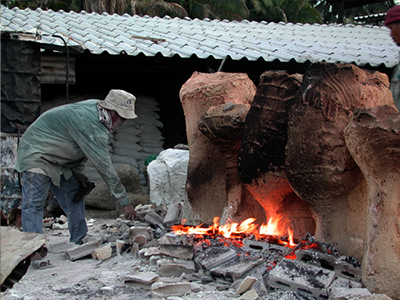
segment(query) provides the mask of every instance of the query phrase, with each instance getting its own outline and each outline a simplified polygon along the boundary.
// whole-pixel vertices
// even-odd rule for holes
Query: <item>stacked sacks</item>
[[[148,156],[157,155],[164,150],[163,146],[164,142],[164,138],[160,132],[159,128],[163,128],[163,124],[158,120],[159,118],[157,111],[159,111],[158,103],[153,98],[146,96],[139,96],[136,103],[135,111],[138,116],[134,121],[138,124],[142,134],[139,134],[140,140],[139,144],[142,148],[139,154],[141,155],[141,159],[137,160],[139,167],[139,174],[141,179],[142,185],[145,185],[143,170],[145,166],[145,160]]]
[[[163,137],[159,129],[164,126],[159,120],[158,110],[159,111],[158,103],[152,98],[148,96],[137,96],[135,107],[135,111],[138,117],[134,119],[130,119],[115,132],[111,136],[111,143],[109,148],[115,169],[121,164],[127,164],[133,166],[137,171],[140,177],[141,184],[146,185],[145,177],[143,173],[143,169],[145,165],[144,160],[151,155],[158,155],[163,150]],[[94,168],[89,160],[85,168],[85,174],[93,181],[101,180],[100,176]]]

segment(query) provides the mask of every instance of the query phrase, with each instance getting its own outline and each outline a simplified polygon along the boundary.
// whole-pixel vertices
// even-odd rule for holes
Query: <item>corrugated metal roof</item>
[[[185,59],[193,55],[205,59],[211,56],[218,60],[228,56],[234,60],[247,59],[252,62],[261,58],[269,62],[277,59],[282,62],[293,60],[299,63],[320,61],[348,63],[355,63],[360,66],[370,65],[376,67],[382,64],[390,68],[398,63],[398,48],[392,40],[386,27],[351,25],[334,25],[278,23],[218,20],[181,18],[138,16],[88,13],[83,11],[79,13],[38,9],[34,10],[1,7],[1,32],[21,32],[42,35],[41,43],[64,46],[63,42],[58,38],[52,37],[55,33],[67,39],[67,44],[95,54],[106,52],[112,55],[126,54],[135,56],[141,53],[147,56],[153,56],[160,54],[167,58],[177,55]]]

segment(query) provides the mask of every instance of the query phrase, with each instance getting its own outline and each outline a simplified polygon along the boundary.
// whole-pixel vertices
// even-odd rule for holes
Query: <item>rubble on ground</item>
[[[48,226],[44,233],[48,255],[42,259],[43,264],[37,263],[31,265],[22,279],[11,288],[1,293],[1,298],[5,300],[18,299],[166,299],[172,300],[205,299],[301,299],[305,300],[324,299],[372,299],[391,299],[385,295],[376,295],[363,288],[360,279],[361,270],[357,262],[333,252],[328,247],[317,250],[288,248],[266,241],[256,241],[249,237],[244,239],[241,248],[233,241],[219,237],[209,238],[175,234],[164,222],[168,212],[150,205],[139,205],[136,210],[147,220],[143,222],[126,220],[122,218],[112,219],[88,219],[89,232],[81,246],[68,242],[68,230]],[[295,252],[297,259],[284,258]],[[169,209],[179,209],[178,204]]]

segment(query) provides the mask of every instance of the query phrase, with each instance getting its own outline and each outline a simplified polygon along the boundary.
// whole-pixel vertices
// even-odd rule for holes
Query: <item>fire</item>
[[[249,218],[240,223],[235,223],[230,220],[224,225],[219,225],[219,217],[215,217],[213,221],[213,225],[206,227],[202,224],[197,226],[184,226],[185,219],[182,225],[175,225],[171,227],[176,235],[204,235],[214,237],[217,235],[229,239],[243,238],[244,237],[253,235],[258,240],[267,239],[272,236],[288,236],[287,240],[279,239],[279,242],[284,245],[292,248],[296,246],[293,236],[293,231],[289,229],[287,233],[282,230],[283,226],[280,225],[281,219],[281,216],[271,217],[265,226],[264,222],[261,226],[255,224],[256,219],[252,218]]]
[[[277,235],[277,236],[281,235],[281,230],[279,230],[279,223],[281,219],[281,216],[277,216],[279,217],[271,217],[268,221],[267,225],[262,224],[260,228],[260,234],[267,235]]]

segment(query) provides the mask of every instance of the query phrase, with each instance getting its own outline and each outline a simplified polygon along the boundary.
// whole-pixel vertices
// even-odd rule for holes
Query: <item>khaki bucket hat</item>
[[[98,102],[99,106],[107,109],[116,111],[120,117],[127,119],[133,119],[137,117],[135,113],[135,105],[136,97],[130,93],[123,90],[113,89],[109,93],[104,100]]]

